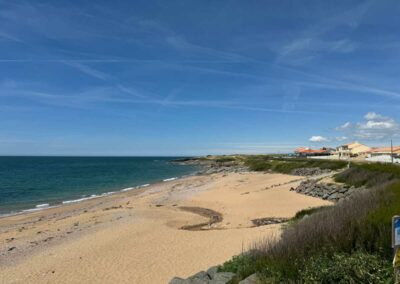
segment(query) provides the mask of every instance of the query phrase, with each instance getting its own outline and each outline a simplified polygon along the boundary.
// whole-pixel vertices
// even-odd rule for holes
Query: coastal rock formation
[[[312,167],[314,168],[298,168],[291,171],[292,176],[293,175],[302,176],[315,176],[324,174],[329,173],[332,171],[328,169],[321,169],[317,167]]]
[[[284,223],[288,221],[290,219],[286,218],[268,217],[264,218],[260,218],[251,220],[254,225],[257,226],[261,226],[277,224]]]
[[[215,266],[208,269],[207,272],[203,271],[199,272],[194,275],[187,278],[188,279],[183,279],[178,277],[174,277],[169,283],[170,284],[226,284],[228,283],[234,278],[235,274],[230,272],[218,272],[218,267]]]
[[[292,191],[310,196],[319,198],[330,201],[337,202],[341,200],[350,196],[356,189],[355,187],[348,187],[343,185],[337,184],[319,183],[318,180],[310,179],[300,183],[300,185],[296,188],[291,188]]]
[[[174,277],[168,284],[228,284],[233,280],[236,275],[230,272],[218,272],[218,266],[213,266],[207,270],[207,272],[203,271],[199,272],[192,276],[186,279],[183,279],[178,277]],[[239,284],[260,284],[261,282],[257,274],[253,274],[240,281]]]
[[[197,174],[207,174],[222,173],[243,172],[247,172],[249,171],[248,167],[240,164],[235,161],[230,161],[220,162],[217,160],[208,159],[190,158],[186,159],[179,159],[172,162],[177,163],[183,165],[194,165],[202,167]]]

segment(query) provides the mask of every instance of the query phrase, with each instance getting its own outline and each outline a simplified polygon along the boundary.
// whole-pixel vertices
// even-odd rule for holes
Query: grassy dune
[[[244,162],[251,170],[256,171],[265,171],[269,170],[280,173],[289,174],[295,169],[302,168],[316,168],[336,170],[346,167],[347,162],[341,161],[317,160],[310,159],[292,158],[291,159],[280,157],[275,157],[267,155],[262,155],[258,156],[249,156],[245,158]]]
[[[225,263],[220,269],[237,273],[238,277],[237,281],[257,272],[265,283],[393,283],[391,260],[392,260],[391,237],[391,220],[392,216],[400,213],[400,167],[395,165],[373,164],[356,164],[336,176],[336,180],[351,185],[366,186],[368,190],[363,190],[355,194],[349,199],[327,208],[314,209],[306,212],[299,212],[294,221],[290,223],[284,231],[280,240],[276,242],[265,241],[255,244],[252,250]],[[298,165],[315,166],[314,161],[301,161],[291,162],[275,160],[269,160],[257,157],[246,161],[254,169],[260,169],[266,164],[271,165],[271,169],[286,172]],[[334,169],[343,165],[336,162],[317,161],[320,166]],[[301,217],[308,214],[307,218]]]

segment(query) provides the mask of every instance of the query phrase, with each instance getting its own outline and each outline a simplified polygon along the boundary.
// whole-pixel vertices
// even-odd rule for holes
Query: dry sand
[[[249,247],[255,242],[263,238],[279,236],[281,225],[274,225],[255,227],[250,220],[267,217],[291,217],[298,211],[305,208],[330,204],[329,202],[296,193],[288,189],[298,185],[303,178],[278,174],[248,173],[231,173],[191,177],[153,185],[145,189],[130,191],[66,206],[0,219],[0,283],[167,283],[174,276],[186,277],[211,266],[220,264]],[[210,213],[214,215],[216,223],[209,225],[211,218],[203,216]],[[196,230],[182,230],[183,225]],[[206,224],[200,229],[194,225]],[[192,207],[185,211],[180,207]]]

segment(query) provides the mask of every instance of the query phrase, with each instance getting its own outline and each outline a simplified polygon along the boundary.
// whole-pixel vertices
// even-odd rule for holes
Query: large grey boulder
[[[258,274],[253,274],[249,276],[245,279],[239,282],[239,284],[257,284],[261,283],[257,275]]]
[[[209,281],[209,284],[226,284],[230,281],[235,277],[235,274],[230,272],[219,272],[215,274],[214,275],[213,279]]]
[[[213,277],[214,279],[214,275],[218,272],[218,266],[212,266],[214,267],[210,267],[207,271],[208,276],[212,279]]]
[[[178,277],[174,277],[169,283],[170,284],[182,284],[186,282],[184,282],[185,280],[183,279]]]

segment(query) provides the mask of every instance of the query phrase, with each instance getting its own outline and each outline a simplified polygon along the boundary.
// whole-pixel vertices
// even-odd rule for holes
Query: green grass
[[[309,260],[300,274],[300,278],[303,283],[393,283],[393,269],[390,261],[383,259],[378,255],[365,253],[366,252],[358,251],[350,254],[342,253],[336,253],[332,255],[323,255],[323,254],[313,257]]]
[[[215,159],[215,161],[219,163],[232,162],[236,161],[236,158],[235,157],[227,156],[221,156]]]
[[[400,166],[391,164],[372,163],[374,164],[353,164],[351,168],[344,171],[340,173],[335,176],[335,181],[337,182],[346,183],[347,185],[359,187],[362,186],[371,187],[385,183],[391,181],[395,179],[400,179]]]
[[[341,169],[347,166],[347,162],[341,161],[323,160],[303,159],[299,158],[295,158],[273,157],[269,155],[260,155],[256,156],[249,156],[245,157],[244,161],[245,165],[249,167],[252,171],[261,171],[272,170],[272,171],[286,174],[290,174],[293,170],[301,168],[315,168],[335,170]]]

